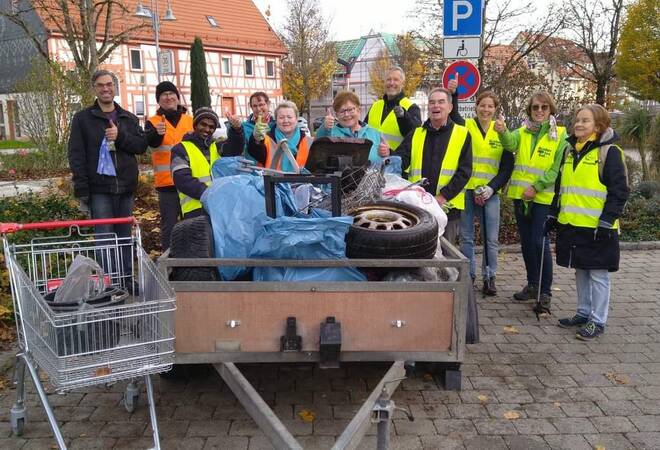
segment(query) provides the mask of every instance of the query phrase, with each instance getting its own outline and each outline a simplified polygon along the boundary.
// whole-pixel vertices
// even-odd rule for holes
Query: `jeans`
[[[171,233],[174,226],[178,221],[181,215],[181,210],[180,203],[177,191],[158,191],[160,218],[161,242],[162,251],[164,251],[170,247]]]
[[[132,215],[134,200],[132,192],[125,194],[91,194],[90,199],[91,218],[96,219],[128,217]],[[97,260],[103,268],[105,272],[110,274],[114,277],[120,276],[127,285],[131,281],[133,265],[132,243],[125,240],[119,242],[121,250],[119,255],[115,255],[110,248],[101,252],[97,252]],[[95,234],[100,234],[115,233],[118,238],[125,238],[131,236],[131,224],[120,224],[116,225],[95,225]],[[116,263],[116,256],[119,256],[121,264]],[[107,248],[107,241],[102,245]],[[121,265],[121,273],[118,272]]]
[[[541,259],[544,224],[548,214],[550,206],[540,204],[533,202],[528,203],[530,210],[528,216],[523,213],[523,200],[514,200],[514,210],[521,242],[521,247],[527,275],[527,285],[538,286],[539,282],[539,270],[541,266]],[[551,290],[553,271],[552,257],[550,247],[549,239],[545,239],[545,245],[543,263],[542,279],[540,288],[541,293],[551,295]]]
[[[610,275],[607,269],[599,270],[590,270],[576,269],[576,282],[578,302],[577,309],[577,314],[590,320],[603,327],[607,321],[610,296]]]
[[[466,190],[465,195],[465,209],[461,212],[460,235],[460,250],[470,262],[470,274],[473,280],[476,275],[476,261],[474,249],[474,218],[477,217],[481,225],[481,234],[482,240],[485,244],[485,248],[484,257],[482,261],[482,278],[486,280],[496,276],[499,241],[498,239],[500,223],[500,197],[496,192],[488,199],[483,207],[474,203],[474,190]]]

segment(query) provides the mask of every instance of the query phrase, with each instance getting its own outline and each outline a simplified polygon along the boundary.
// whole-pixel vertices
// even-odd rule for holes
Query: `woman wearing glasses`
[[[316,135],[317,138],[324,137],[362,138],[370,140],[372,144],[369,156],[369,161],[373,163],[378,161],[384,157],[389,156],[390,152],[389,146],[378,130],[360,121],[359,118],[362,114],[359,98],[356,94],[350,91],[340,91],[335,97],[332,108],[337,118],[329,111]]]
[[[540,288],[539,312],[549,312],[551,300],[552,271],[552,259],[548,240],[544,240],[544,223],[554,196],[554,188],[566,142],[566,128],[557,125],[555,120],[556,108],[554,100],[549,93],[541,91],[536,93],[530,98],[526,110],[527,118],[522,127],[512,131],[507,130],[503,119],[498,119],[494,125],[504,149],[515,153],[515,164],[507,194],[513,200],[515,213],[526,271],[527,282],[521,291],[514,293],[514,299],[521,301],[536,299]]]

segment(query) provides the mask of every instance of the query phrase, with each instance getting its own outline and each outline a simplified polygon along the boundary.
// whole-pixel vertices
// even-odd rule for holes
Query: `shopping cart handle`
[[[31,223],[0,223],[0,234],[7,234],[14,233],[18,231],[29,230],[45,230],[50,229],[65,228],[73,226],[80,226],[78,227],[101,225],[132,224],[136,222],[134,217],[125,217],[123,218],[91,219],[83,220],[56,221]]]

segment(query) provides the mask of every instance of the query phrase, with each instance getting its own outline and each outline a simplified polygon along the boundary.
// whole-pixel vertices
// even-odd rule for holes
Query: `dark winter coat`
[[[558,224],[556,247],[556,259],[559,266],[588,270],[599,270],[618,271],[620,255],[618,230],[610,229],[606,232],[606,239],[600,240],[595,240],[595,228],[582,227]],[[621,215],[629,195],[629,190],[625,173],[625,167],[621,152],[614,145],[608,152],[603,168],[601,181],[607,188],[607,196],[600,219],[602,225],[613,224]],[[598,151],[599,147],[613,144],[617,139],[617,135],[609,128],[600,138],[598,142],[587,142],[580,153],[575,150],[576,137],[571,135],[568,139],[567,151],[573,152],[575,164],[591,151]],[[557,179],[554,200],[550,210],[552,216],[558,217],[559,207],[558,203],[561,177],[561,172]]]
[[[138,172],[138,164],[135,155],[144,153],[147,148],[147,140],[136,116],[125,110],[115,103],[118,136],[115,142],[116,151],[111,153],[117,176],[101,175],[97,173],[100,146],[110,122],[96,101],[95,104],[76,113],[72,120],[68,149],[68,156],[74,188],[74,195],[78,198],[87,198],[92,194],[124,194],[134,192],[137,186]]]

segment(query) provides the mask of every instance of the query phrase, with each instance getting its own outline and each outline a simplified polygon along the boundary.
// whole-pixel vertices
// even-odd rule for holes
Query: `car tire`
[[[346,255],[350,258],[383,259],[429,259],[434,257],[438,241],[438,225],[436,219],[427,211],[418,207],[394,201],[379,201],[357,207],[347,213],[355,219],[346,236]]]
[[[170,257],[175,258],[214,258],[214,250],[213,233],[209,217],[204,215],[180,221],[173,227],[170,248]],[[173,267],[172,273],[170,277],[172,281],[216,281],[220,278],[216,267]]]

